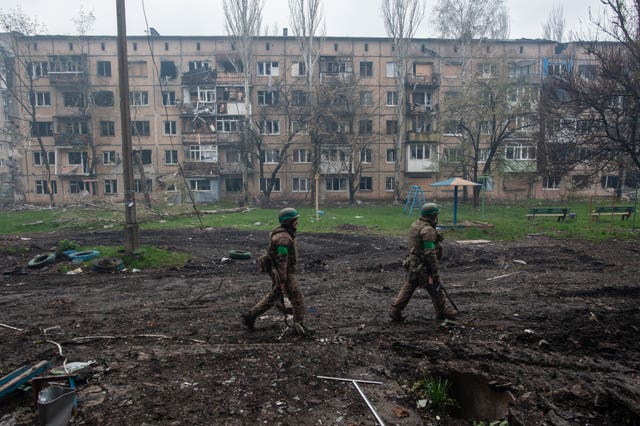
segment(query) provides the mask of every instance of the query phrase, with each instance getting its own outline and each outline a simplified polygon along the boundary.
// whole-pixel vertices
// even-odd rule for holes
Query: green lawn
[[[589,222],[590,201],[573,201],[560,204],[541,200],[531,200],[521,203],[502,203],[486,202],[484,207],[473,208],[470,202],[460,202],[457,209],[457,224],[471,221],[489,223],[491,227],[483,228],[446,229],[447,238],[462,239],[512,240],[523,238],[530,234],[543,234],[560,238],[584,238],[595,240],[612,238],[629,239],[637,238],[640,219],[637,212],[626,222],[617,217],[605,217],[596,222]],[[411,217],[404,210],[404,205],[399,206],[362,204],[357,206],[346,206],[322,207],[317,221],[315,210],[307,207],[300,207],[299,232],[363,232],[388,235],[405,235],[411,222],[417,218],[420,209],[414,208]],[[0,212],[0,234],[23,234],[70,230],[99,230],[122,229],[124,222],[124,211],[97,209],[46,209],[40,210]],[[157,208],[151,211],[138,206],[137,221],[141,230],[193,227],[231,227],[242,230],[268,230],[275,226],[278,209],[252,208],[245,212],[234,212],[196,215],[189,205],[161,209]],[[555,219],[543,217],[530,221],[525,217],[529,207],[547,207],[556,206],[569,207],[576,215],[576,219],[558,223]],[[452,201],[440,202],[441,208],[440,225],[452,225],[453,215]],[[223,210],[223,206],[199,206],[200,210]],[[616,205],[634,205],[633,202],[620,202]],[[610,205],[603,200],[599,205]]]

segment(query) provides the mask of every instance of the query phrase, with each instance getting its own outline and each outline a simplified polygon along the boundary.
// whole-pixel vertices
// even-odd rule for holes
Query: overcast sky
[[[127,35],[144,35],[147,27],[153,27],[162,35],[225,35],[222,0],[126,0]],[[81,7],[85,11],[93,11],[97,19],[89,35],[116,35],[116,0],[1,0],[0,9],[5,12],[19,6],[25,14],[36,18],[45,25],[48,34],[73,35],[78,33],[70,18],[77,17]],[[586,34],[590,33],[589,9],[596,11],[602,10],[600,0],[507,0],[511,19],[510,38],[541,38],[543,34],[542,27],[555,3],[563,6],[566,25],[565,35],[570,31]],[[380,10],[381,0],[324,0],[324,13],[328,36],[386,37]],[[284,27],[289,27],[288,0],[265,0],[262,23],[269,26],[271,36],[275,27],[280,35]],[[436,37],[428,12],[416,36],[421,37]],[[427,0],[427,11],[435,4],[435,0]]]

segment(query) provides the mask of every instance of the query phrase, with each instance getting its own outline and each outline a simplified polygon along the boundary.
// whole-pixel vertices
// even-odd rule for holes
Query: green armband
[[[277,253],[278,255],[283,254],[288,255],[289,251],[288,247],[284,246],[277,246]]]
[[[425,249],[429,249],[431,250],[435,248],[435,242],[429,241],[424,241],[423,244],[423,248]]]

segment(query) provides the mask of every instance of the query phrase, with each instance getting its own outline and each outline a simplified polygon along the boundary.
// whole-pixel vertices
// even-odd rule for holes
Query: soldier
[[[293,327],[297,334],[302,336],[307,335],[308,331],[303,324],[305,308],[303,295],[299,285],[294,276],[297,258],[295,241],[298,213],[294,208],[284,208],[279,213],[278,218],[280,225],[271,231],[269,237],[269,246],[266,254],[260,258],[260,267],[263,272],[269,273],[272,280],[272,287],[269,293],[262,298],[250,311],[242,314],[242,322],[249,331],[253,331],[256,318],[279,302],[283,302],[285,293],[290,300],[293,310]]]
[[[421,217],[412,223],[409,232],[409,254],[403,264],[407,270],[407,279],[390,308],[389,316],[393,321],[400,322],[405,320],[401,312],[407,305],[417,287],[421,285],[425,286],[433,302],[437,320],[454,319],[457,312],[446,305],[445,295],[441,284],[438,266],[438,262],[442,255],[442,249],[441,242],[444,238],[436,229],[439,212],[439,206],[434,203],[426,203],[421,208]]]

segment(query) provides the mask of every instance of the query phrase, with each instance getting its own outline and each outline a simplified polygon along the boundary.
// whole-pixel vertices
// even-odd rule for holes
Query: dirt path
[[[508,417],[511,425],[634,425],[640,422],[639,266],[640,252],[637,243],[614,241],[594,244],[537,237],[512,243],[465,243],[445,240],[444,279],[450,295],[463,312],[458,323],[436,324],[426,291],[419,289],[405,312],[410,320],[401,324],[390,323],[386,312],[405,276],[400,263],[407,249],[405,239],[344,234],[299,234],[300,280],[306,300],[308,325],[316,331],[313,339],[301,339],[285,328],[281,314],[274,309],[259,319],[254,334],[242,329],[239,314],[250,307],[267,291],[268,278],[258,273],[254,260],[222,261],[231,249],[249,250],[256,255],[265,249],[267,237],[265,232],[250,233],[216,229],[205,231],[142,231],[142,242],[188,252],[195,258],[181,270],[61,275],[54,266],[39,270],[25,269],[28,259],[67,238],[84,244],[122,244],[119,233],[31,236],[30,241],[7,237],[1,242],[5,253],[21,252],[11,247],[30,246],[30,253],[3,255],[0,266],[4,272],[0,287],[0,323],[22,330],[0,327],[0,375],[43,359],[55,366],[62,364],[55,345],[44,341],[42,329],[59,326],[46,335],[61,345],[68,362],[96,360],[78,379],[79,410],[73,424],[234,425],[274,424],[289,425],[374,425],[377,421],[352,383],[317,378],[322,375],[382,382],[360,386],[386,424],[416,425],[425,424],[468,425],[472,419],[492,420]],[[418,408],[408,389],[418,379],[430,375],[448,378],[459,407],[446,416],[425,408]],[[28,394],[18,390],[0,401],[0,416],[24,426],[36,423],[35,411]]]

